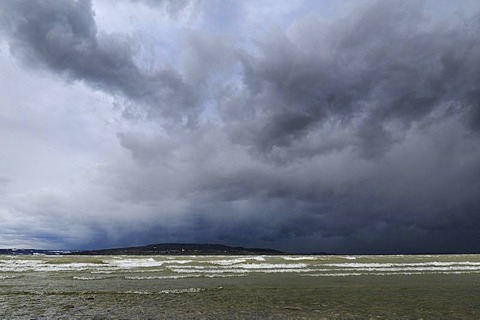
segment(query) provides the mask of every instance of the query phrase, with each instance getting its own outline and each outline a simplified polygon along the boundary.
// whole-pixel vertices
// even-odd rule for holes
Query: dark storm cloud
[[[241,127],[232,134],[235,139],[254,146],[261,153],[271,153],[273,148],[287,149],[323,125],[325,121],[335,119],[342,125],[355,130],[357,134],[354,143],[361,155],[367,158],[382,156],[396,140],[393,134],[401,136],[413,123],[423,123],[433,112],[454,112],[462,114],[465,122],[476,128],[479,106],[480,47],[477,34],[479,28],[478,19],[445,23],[430,21],[420,2],[412,1],[397,3],[382,1],[365,4],[344,18],[328,24],[311,16],[299,19],[286,33],[278,29],[260,43],[260,53],[255,56],[245,55],[242,60],[244,68],[246,90],[244,97],[259,116],[246,121],[252,131],[245,133]]]
[[[390,250],[405,252],[474,250],[478,241],[480,176],[478,139],[462,129],[463,124],[456,119],[434,125],[427,131],[420,129],[409,134],[405,141],[392,149],[392,153],[380,159],[361,160],[351,151],[337,152],[288,165],[271,162],[244,159],[231,147],[227,148],[216,134],[185,137],[178,146],[174,143],[159,144],[165,139],[149,139],[145,137],[124,135],[123,140],[142,169],[134,173],[119,172],[122,176],[116,188],[128,190],[130,198],[151,203],[159,200],[162,196],[187,199],[189,208],[180,215],[181,225],[167,229],[174,230],[193,241],[228,241],[232,244],[249,240],[253,244],[269,246],[283,244],[284,249],[295,250],[300,247],[312,250],[325,250],[347,252],[384,252]],[[165,220],[158,220],[158,228],[164,228]],[[157,154],[149,156],[153,147]],[[165,170],[164,162],[172,167]]]
[[[90,2],[1,2],[3,23],[12,53],[30,65],[42,67],[127,99],[134,111],[145,111],[148,117],[133,130],[123,129],[116,135],[121,147],[131,156],[105,165],[97,178],[105,194],[88,195],[102,204],[92,212],[91,232],[108,245],[170,241],[197,241],[274,247],[286,250],[362,252],[474,251],[479,242],[480,214],[480,136],[480,74],[479,13],[469,18],[457,16],[442,20],[433,18],[420,1],[371,1],[358,3],[346,16],[326,21],[313,13],[295,18],[287,29],[268,26],[265,36],[243,34],[238,37],[194,28],[182,30],[177,64],[147,71],[138,66],[132,38],[121,34],[105,34],[97,30]],[[180,2],[179,8],[170,7],[172,16],[181,16],[188,3]],[[244,11],[239,11],[235,26],[240,30]],[[209,5],[195,7],[208,17]],[[178,126],[186,117],[191,126]]]
[[[178,122],[182,116],[195,117],[196,94],[183,80],[181,76],[175,69],[168,67],[153,71],[143,70],[135,63],[136,55],[132,39],[128,36],[120,34],[109,35],[98,31],[94,18],[94,12],[90,1],[12,1],[2,2],[1,7],[2,26],[10,39],[9,44],[14,55],[20,58],[28,65],[44,67],[63,74],[70,79],[84,81],[88,84],[111,93],[123,95],[132,100],[149,107],[148,114],[160,115]]]

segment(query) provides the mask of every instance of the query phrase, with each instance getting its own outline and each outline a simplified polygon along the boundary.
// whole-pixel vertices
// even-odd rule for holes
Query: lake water
[[[0,318],[7,319],[273,319],[480,319],[480,255],[357,256],[41,256],[5,256],[0,256]]]

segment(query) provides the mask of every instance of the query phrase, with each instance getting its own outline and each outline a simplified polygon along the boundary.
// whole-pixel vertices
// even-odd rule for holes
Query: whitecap
[[[166,276],[125,276],[125,279],[132,280],[157,280],[170,279],[174,279],[193,278],[200,277],[200,275],[170,275]]]
[[[308,272],[319,271],[316,269],[296,269],[292,268],[286,269],[279,268],[257,269],[241,269],[237,268],[221,269],[201,269],[179,268],[172,268],[171,271],[178,273],[191,273],[214,274],[218,274],[231,273],[235,274],[254,273],[303,273]]]
[[[141,268],[141,267],[145,268],[146,267],[156,267],[164,265],[164,261],[158,261],[152,258],[122,258],[120,259],[115,259],[108,261],[109,264],[117,267],[123,269]]]
[[[480,271],[441,271],[439,272],[359,272],[337,273],[317,273],[301,274],[301,276],[316,277],[334,277],[357,276],[383,276],[404,275],[415,275],[438,274],[446,274],[444,275],[453,274],[473,274],[480,273]]]
[[[431,261],[433,262],[409,263],[329,263],[316,265],[319,266],[347,268],[357,269],[360,268],[383,268],[406,267],[444,267],[465,266],[480,267],[480,262],[445,262]]]
[[[186,264],[194,262],[193,260],[166,260],[168,261],[163,261],[163,263],[168,264]]]
[[[206,288],[188,288],[184,289],[172,289],[164,290],[160,291],[160,293],[165,294],[174,294],[193,293],[198,293],[206,290],[204,289]]]
[[[245,264],[240,264],[232,266],[232,268],[254,269],[298,269],[307,267],[307,264],[302,263],[288,264],[279,264],[258,263],[255,264],[249,263]]]
[[[263,256],[243,256],[243,257],[218,260],[214,260],[204,261],[212,264],[225,266],[229,266],[241,263],[244,263],[248,261],[265,261],[265,257]]]
[[[288,261],[294,261],[317,260],[321,259],[320,257],[316,256],[298,256],[300,257],[294,256],[281,256],[282,259]]]
[[[107,279],[107,277],[96,277],[80,276],[73,276],[73,279],[76,280],[98,280]]]
[[[132,294],[147,295],[153,294],[153,292],[146,291],[134,290],[130,290],[123,293],[129,294]]]

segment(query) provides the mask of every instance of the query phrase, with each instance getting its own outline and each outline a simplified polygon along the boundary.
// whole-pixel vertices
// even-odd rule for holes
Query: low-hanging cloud
[[[68,221],[81,226],[78,236],[67,243],[90,247],[96,241],[111,245],[165,241],[199,241],[274,247],[294,251],[386,252],[477,251],[480,205],[480,152],[478,148],[480,121],[480,76],[479,13],[438,19],[431,16],[420,1],[369,1],[358,3],[343,15],[327,20],[314,12],[292,18],[287,27],[268,26],[262,35],[243,34],[241,22],[248,14],[248,2],[235,19],[238,35],[211,28],[185,28],[177,35],[181,40],[176,61],[153,69],[143,68],[135,48],[139,45],[134,36],[120,33],[108,34],[98,29],[94,12],[95,2],[16,1],[1,3],[3,33],[13,55],[30,67],[38,67],[125,100],[125,104],[145,114],[144,118],[131,120],[126,110],[122,122],[137,121],[135,129],[119,130],[116,134],[121,150],[130,156],[110,159],[96,175],[97,189],[83,194],[91,203],[78,203],[64,198],[60,207],[71,212]],[[207,20],[213,6],[197,1],[194,8]],[[171,19],[178,19],[189,2],[182,3],[168,11]],[[80,233],[90,234],[90,243]],[[146,2],[155,11],[156,6]]]

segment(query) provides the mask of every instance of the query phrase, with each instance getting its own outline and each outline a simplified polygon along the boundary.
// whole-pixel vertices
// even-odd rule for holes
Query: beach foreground
[[[380,256],[40,256],[6,256],[0,256],[0,319],[146,319],[178,318],[191,319],[237,319],[290,319],[294,318],[319,319],[353,319],[376,318],[401,319],[469,319],[480,318],[480,255]]]

